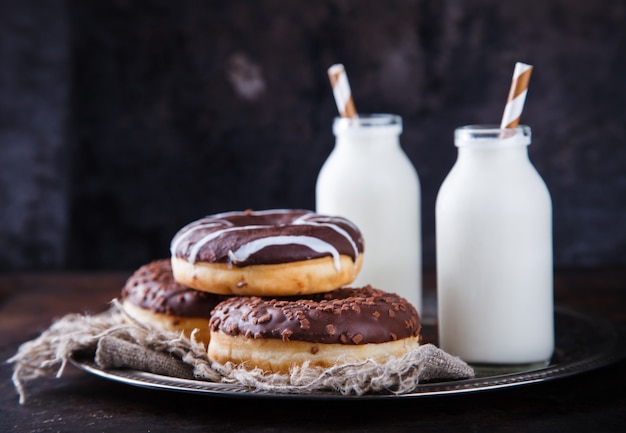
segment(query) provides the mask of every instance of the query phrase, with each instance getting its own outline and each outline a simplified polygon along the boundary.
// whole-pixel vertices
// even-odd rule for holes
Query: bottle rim
[[[497,125],[483,124],[469,125],[456,128],[454,134],[454,142],[457,147],[464,147],[468,146],[475,147],[491,147],[514,146],[526,146],[531,144],[532,134],[531,128],[527,125],[520,125],[514,128],[501,128]]]
[[[360,114],[353,118],[339,117],[335,117],[333,125],[333,131],[335,135],[342,133],[366,133],[368,134],[380,132],[387,133],[393,132],[398,134],[402,132],[403,125],[401,116],[395,114],[385,113],[374,113],[370,114]]]

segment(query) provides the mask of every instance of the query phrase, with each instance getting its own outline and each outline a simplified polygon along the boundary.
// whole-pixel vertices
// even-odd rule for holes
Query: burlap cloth
[[[400,358],[394,358],[383,364],[367,361],[355,364],[346,364],[327,369],[305,365],[291,370],[289,374],[267,374],[259,370],[250,371],[230,363],[223,365],[209,359],[203,344],[195,340],[194,335],[187,339],[184,335],[164,332],[131,322],[115,299],[109,310],[99,315],[70,314],[56,321],[37,338],[22,344],[15,355],[7,361],[14,364],[12,380],[20,397],[20,404],[25,401],[25,383],[39,377],[61,377],[70,358],[78,353],[88,354],[101,369],[129,368],[174,377],[244,385],[258,391],[289,393],[309,393],[313,391],[325,390],[348,395],[381,392],[400,394],[410,392],[421,382],[469,378],[474,376],[474,370],[460,359],[452,356],[431,344],[426,344]]]

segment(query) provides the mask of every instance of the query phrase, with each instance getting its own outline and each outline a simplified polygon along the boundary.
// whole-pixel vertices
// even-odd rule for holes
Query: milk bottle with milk
[[[547,187],[529,159],[527,147],[531,142],[531,130],[527,126],[505,129],[469,125],[455,130],[455,145],[459,148],[457,161],[441,186],[436,203],[437,274],[439,344],[442,349],[471,363],[503,364],[523,364],[547,361],[551,357],[554,347],[553,303],[552,217],[551,199]]]
[[[316,211],[323,214],[343,216],[355,223],[361,231],[364,239],[364,257],[362,269],[352,286],[357,287],[369,284],[376,288],[403,296],[421,312],[422,303],[421,294],[421,246],[420,187],[418,175],[413,165],[401,147],[399,137],[402,131],[402,119],[397,115],[378,114],[374,115],[360,115],[355,118],[340,117],[335,119],[333,130],[336,137],[335,147],[320,171],[316,186]]]

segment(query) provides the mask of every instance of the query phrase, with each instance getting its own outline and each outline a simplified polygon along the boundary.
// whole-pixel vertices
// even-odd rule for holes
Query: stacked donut
[[[210,314],[214,307],[227,297],[196,290],[177,282],[173,277],[170,259],[160,259],[144,265],[135,271],[128,279],[121,293],[122,307],[127,315],[138,323],[148,324],[160,330],[183,333],[189,338],[196,328],[196,338],[207,345],[210,337],[209,324]]]
[[[368,359],[383,362],[393,356],[399,356],[419,346],[420,319],[414,307],[400,296],[369,287],[347,288],[359,272],[363,258],[363,239],[357,227],[345,218],[326,216],[303,210],[267,210],[223,213],[206,217],[186,225],[171,240],[171,260],[161,260],[142,267],[131,276],[122,292],[124,310],[137,321],[149,322],[163,329],[182,331],[189,335],[194,328],[200,329],[197,335],[207,346],[209,357],[220,363],[231,362],[272,372],[286,372],[293,366],[307,362],[311,365],[327,367],[346,362],[356,362]]]

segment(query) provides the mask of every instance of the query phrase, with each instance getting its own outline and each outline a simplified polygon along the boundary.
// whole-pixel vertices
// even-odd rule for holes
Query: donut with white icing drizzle
[[[326,292],[333,290],[350,283],[355,279],[361,267],[363,256],[363,238],[358,228],[350,221],[341,217],[320,215],[308,210],[279,209],[259,211],[236,211],[206,216],[181,228],[171,241],[171,257],[173,274],[177,281],[195,289],[220,294],[227,294],[263,296],[290,296]]]

